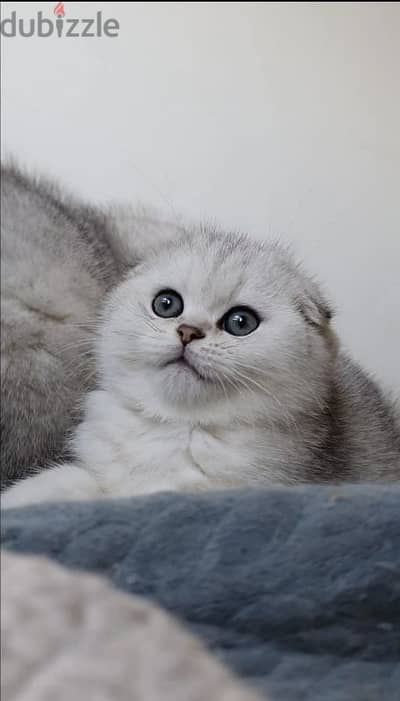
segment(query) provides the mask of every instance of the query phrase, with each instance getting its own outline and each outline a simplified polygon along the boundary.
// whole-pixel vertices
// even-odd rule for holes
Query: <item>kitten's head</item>
[[[331,313],[316,284],[302,272],[285,249],[277,244],[256,242],[246,237],[199,231],[177,241],[163,245],[144,262],[135,268],[113,292],[104,310],[98,347],[100,378],[102,386],[119,395],[124,403],[142,407],[146,414],[167,418],[184,417],[190,422],[209,423],[236,419],[252,421],[258,414],[272,421],[290,421],[299,412],[308,412],[323,401],[334,352],[333,336],[329,328]]]

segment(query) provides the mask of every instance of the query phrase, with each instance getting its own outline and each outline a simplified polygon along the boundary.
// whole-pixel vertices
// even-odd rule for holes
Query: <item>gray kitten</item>
[[[160,240],[111,292],[100,316],[96,345],[98,386],[86,396],[83,420],[76,429],[72,443],[73,460],[17,484],[4,494],[3,505],[9,507],[38,501],[137,495],[162,490],[202,490],[231,487],[374,480],[397,481],[400,477],[400,429],[394,409],[373,381],[340,352],[337,339],[331,328],[331,310],[319,288],[278,244],[256,242],[247,237],[200,230],[162,242],[163,226],[158,227]]]
[[[62,457],[66,433],[78,419],[77,400],[90,385],[94,370],[93,360],[86,352],[92,332],[88,322],[97,312],[99,303],[116,277],[118,269],[108,241],[107,222],[101,213],[63,196],[58,188],[42,180],[29,177],[12,165],[6,165],[1,170],[1,384],[1,419],[2,423],[1,476],[3,485],[23,475],[30,469]]]

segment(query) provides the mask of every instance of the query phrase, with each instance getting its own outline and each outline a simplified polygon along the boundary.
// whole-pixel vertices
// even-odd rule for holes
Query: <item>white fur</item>
[[[2,498],[6,508],[36,501],[135,495],[162,490],[192,490],[274,483],[289,484],[302,479],[308,449],[313,441],[314,426],[303,419],[316,416],[324,405],[328,371],[333,353],[327,328],[324,302],[315,284],[310,281],[279,246],[252,242],[248,238],[196,231],[192,236],[163,246],[129,274],[109,297],[101,320],[97,350],[99,389],[87,395],[84,419],[73,438],[76,464],[54,467],[12,487]],[[218,327],[218,322],[227,310],[236,305],[246,305],[255,309],[262,320],[257,330],[247,336],[235,337]],[[151,302],[160,289],[175,289],[184,299],[184,310],[179,318],[166,319],[155,316]],[[183,323],[200,327],[206,335],[185,347],[185,357],[193,368],[173,363],[183,351],[176,327]]]

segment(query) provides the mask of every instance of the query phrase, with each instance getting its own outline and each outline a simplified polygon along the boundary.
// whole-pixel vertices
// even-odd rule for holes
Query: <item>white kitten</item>
[[[316,284],[293,262],[287,251],[275,244],[254,242],[246,237],[201,231],[161,246],[111,293],[101,318],[97,348],[99,388],[87,395],[84,418],[73,439],[75,463],[54,467],[15,485],[3,496],[3,505],[9,507],[38,501],[135,495],[163,490],[196,490],[241,486],[370,479],[397,479],[400,475],[400,437],[392,410],[375,386],[354,364],[337,354],[336,338],[330,329],[330,311]]]

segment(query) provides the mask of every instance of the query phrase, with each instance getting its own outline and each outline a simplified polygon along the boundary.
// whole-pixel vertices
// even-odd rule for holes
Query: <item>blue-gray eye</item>
[[[176,291],[167,289],[159,292],[154,299],[152,304],[152,308],[155,314],[161,317],[168,318],[178,317],[182,313],[184,306],[182,298]]]
[[[252,309],[245,307],[237,307],[229,310],[222,319],[222,328],[228,333],[235,336],[245,336],[256,330],[260,322],[258,315]]]

